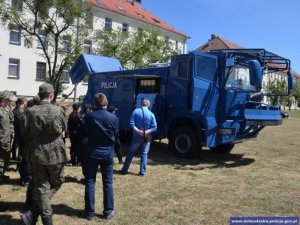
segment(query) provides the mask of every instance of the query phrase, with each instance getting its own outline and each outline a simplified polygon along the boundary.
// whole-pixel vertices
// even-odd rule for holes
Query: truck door
[[[192,105],[191,103],[192,101],[191,74],[191,69],[192,55],[180,55],[173,58],[170,66],[170,70],[166,88],[166,99],[167,99],[166,103],[167,109],[191,109]]]
[[[142,104],[142,100],[146,98],[150,101],[150,105],[149,109],[154,113],[158,127],[157,131],[154,133],[154,137],[157,138],[163,138],[164,136],[164,131],[163,127],[164,125],[165,111],[164,100],[163,102],[162,97],[160,94],[160,79],[158,78],[154,78],[150,79],[144,79],[138,80],[137,87],[136,106],[141,108]]]

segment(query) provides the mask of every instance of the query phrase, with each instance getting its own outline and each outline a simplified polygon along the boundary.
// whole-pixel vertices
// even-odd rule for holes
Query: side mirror
[[[263,77],[262,68],[260,64],[257,60],[250,60],[249,63],[250,81],[250,83],[251,85],[256,87],[258,89],[256,90],[261,90],[262,86],[262,81]]]
[[[292,93],[294,81],[294,77],[292,73],[290,71],[287,73],[288,79],[288,95],[290,95]]]

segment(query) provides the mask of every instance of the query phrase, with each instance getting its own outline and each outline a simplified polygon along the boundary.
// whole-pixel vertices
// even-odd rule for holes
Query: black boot
[[[39,211],[37,207],[34,207],[29,210],[28,210],[21,215],[21,217],[23,224],[30,225],[36,225],[38,219],[39,213]]]
[[[52,216],[48,217],[46,217],[42,218],[42,221],[43,225],[53,225],[53,223]]]

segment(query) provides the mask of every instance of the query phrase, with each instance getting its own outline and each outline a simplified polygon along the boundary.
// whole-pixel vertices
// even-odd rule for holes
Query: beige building
[[[39,85],[44,81],[47,71],[47,66],[43,57],[39,56],[42,53],[40,41],[35,40],[31,48],[24,47],[25,42],[21,35],[20,30],[9,30],[0,24],[0,38],[1,42],[0,49],[0,90],[10,90],[21,96],[32,96],[36,95]],[[88,0],[95,7],[95,14],[91,15],[92,19],[91,27],[94,31],[110,29],[120,29],[124,32],[129,32],[140,28],[142,29],[146,27],[159,30],[163,38],[182,53],[187,53],[187,36],[151,13],[144,8],[141,0]],[[87,89],[87,83],[83,82],[77,85],[76,97],[86,94]],[[69,78],[65,75],[65,84],[66,90],[61,94],[67,94],[71,92],[74,87],[71,83]],[[92,53],[93,43],[87,38],[84,45],[84,52],[88,53]],[[74,94],[69,97],[73,98]],[[15,2],[14,0],[7,1]],[[59,98],[63,96],[60,94]]]

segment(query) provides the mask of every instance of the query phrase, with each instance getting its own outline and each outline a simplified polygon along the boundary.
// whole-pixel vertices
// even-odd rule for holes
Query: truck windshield
[[[254,86],[250,85],[250,75],[249,68],[245,66],[239,65],[235,65],[233,66],[228,68],[227,71],[227,78],[225,86],[228,89],[237,90],[250,91],[254,91],[256,90]]]

